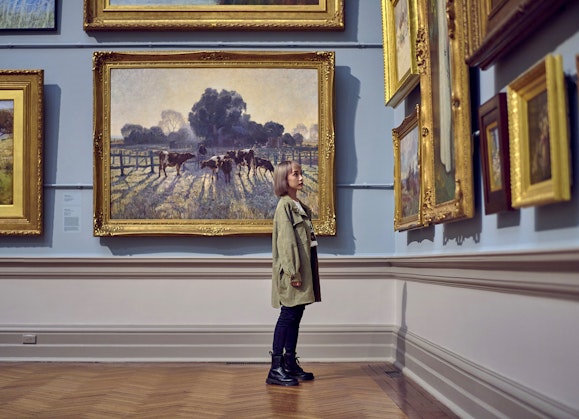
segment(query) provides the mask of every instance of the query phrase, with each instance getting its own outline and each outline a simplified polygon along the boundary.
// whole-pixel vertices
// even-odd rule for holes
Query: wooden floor
[[[402,377],[390,364],[346,363],[301,363],[305,370],[314,372],[316,379],[293,387],[266,385],[265,380],[269,366],[263,364],[190,363],[0,363],[0,419],[42,418],[302,418],[456,418],[453,414],[410,380]]]

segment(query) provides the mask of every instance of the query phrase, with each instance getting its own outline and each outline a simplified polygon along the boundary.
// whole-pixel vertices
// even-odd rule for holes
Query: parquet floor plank
[[[269,364],[185,363],[4,363],[0,364],[0,419],[54,418],[94,419],[135,418],[144,419],[175,418],[287,419],[418,418],[457,418],[453,414],[412,381],[400,376],[385,374],[396,371],[391,364],[343,363],[311,363],[303,368],[314,373],[317,379],[292,387],[265,385]]]

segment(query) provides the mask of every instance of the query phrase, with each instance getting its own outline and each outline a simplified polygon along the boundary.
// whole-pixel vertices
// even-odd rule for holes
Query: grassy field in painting
[[[111,219],[197,219],[201,220],[212,219],[246,220],[272,219],[278,199],[273,192],[272,174],[261,169],[248,175],[247,167],[233,167],[230,183],[226,183],[223,172],[219,172],[215,175],[207,168],[201,169],[199,161],[195,158],[188,161],[181,167],[181,175],[177,177],[175,168],[167,168],[167,177],[158,174],[158,166],[148,166],[141,161],[140,165],[123,168],[123,177],[120,169],[115,167],[115,163],[111,164]],[[302,163],[305,187],[299,197],[318,215],[318,203],[317,159],[315,164]]]
[[[0,140],[0,205],[7,205],[12,204],[13,200],[13,140],[10,136],[10,138]]]

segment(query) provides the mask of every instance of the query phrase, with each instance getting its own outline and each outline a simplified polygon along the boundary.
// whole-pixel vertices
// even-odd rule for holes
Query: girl
[[[303,177],[301,167],[296,161],[283,161],[276,166],[273,176],[274,192],[280,198],[277,205],[273,222],[272,247],[273,270],[272,283],[272,307],[281,309],[274,331],[272,353],[272,362],[266,383],[287,386],[299,385],[299,380],[314,380],[314,375],[310,372],[306,372],[300,367],[296,357],[296,349],[301,319],[306,305],[315,302],[321,301],[317,254],[317,243],[311,219],[311,210],[297,198],[297,192],[303,190]]]

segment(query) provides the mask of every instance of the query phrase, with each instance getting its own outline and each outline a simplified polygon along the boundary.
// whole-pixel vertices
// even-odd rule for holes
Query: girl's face
[[[289,189],[295,193],[299,190],[303,189],[303,179],[302,172],[300,167],[294,165],[291,169],[290,173],[288,174],[287,181]]]

